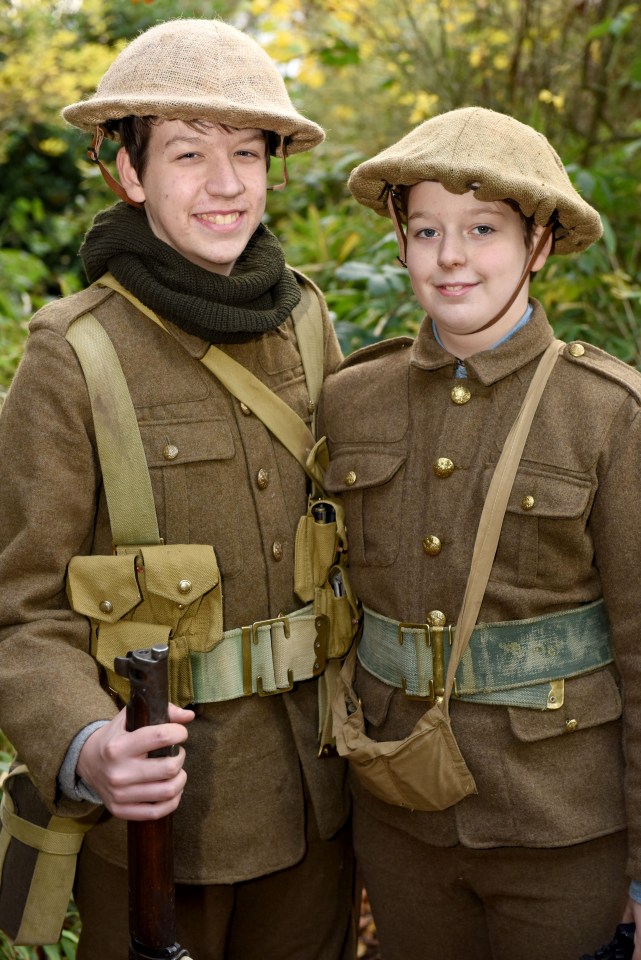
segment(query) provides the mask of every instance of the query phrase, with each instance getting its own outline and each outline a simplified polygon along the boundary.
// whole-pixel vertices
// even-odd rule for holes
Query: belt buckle
[[[259,641],[258,631],[260,627],[271,626],[276,623],[282,623],[286,639],[290,637],[290,627],[289,618],[285,616],[279,616],[274,618],[254,622],[251,626],[251,639],[253,644],[257,645]],[[294,684],[293,671],[290,667],[287,672],[287,686],[279,687],[272,691],[265,690],[263,684],[263,680],[261,676],[257,676],[256,681],[257,692],[259,696],[271,696],[281,694],[292,690]],[[272,663],[273,661],[273,647],[271,629],[270,630],[270,644],[272,648]]]
[[[411,694],[407,692],[407,682],[404,675],[401,680],[403,692],[408,699],[425,701],[433,705],[443,701],[445,689],[444,635],[447,631],[449,645],[452,645],[452,630],[451,625],[443,626],[436,626],[426,623],[400,622],[398,626],[398,636],[399,644],[403,645],[404,641],[403,630],[409,629],[422,631],[425,637],[426,646],[432,648],[432,675],[433,679],[429,680],[429,695]]]

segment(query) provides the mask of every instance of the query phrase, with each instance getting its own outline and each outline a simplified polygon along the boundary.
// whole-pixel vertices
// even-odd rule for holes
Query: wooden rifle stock
[[[188,952],[177,943],[175,925],[175,893],[173,873],[173,823],[172,814],[156,821],[128,821],[129,916],[130,944],[128,960],[189,960]],[[168,722],[168,646],[158,645],[149,649],[137,650],[115,660],[115,671],[130,681],[131,691],[127,709],[127,730],[131,731],[144,726]],[[151,751],[149,757],[169,755],[176,747]]]

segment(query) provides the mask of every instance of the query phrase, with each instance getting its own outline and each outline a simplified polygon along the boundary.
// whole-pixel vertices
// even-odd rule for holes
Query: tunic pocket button
[[[433,535],[428,535],[423,540],[423,548],[426,554],[432,556],[436,556],[441,552],[442,544],[439,538]]]
[[[179,453],[179,449],[175,445],[168,443],[163,449],[162,454],[164,458],[169,461],[176,459]]]

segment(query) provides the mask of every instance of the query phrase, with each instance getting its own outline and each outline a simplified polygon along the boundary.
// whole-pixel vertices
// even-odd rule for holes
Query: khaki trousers
[[[383,960],[576,960],[584,953],[591,954],[612,938],[626,902],[628,885],[624,875],[627,847],[625,831],[565,848],[511,848],[469,849],[462,846],[434,847],[377,820],[358,807],[354,810],[354,843],[376,926]]]
[[[308,838],[307,854],[299,864],[267,876],[231,885],[176,885],[177,940],[197,960],[354,960],[356,945],[353,867],[350,829],[344,828],[330,841]],[[75,900],[83,923],[76,960],[125,960],[129,952],[127,872],[98,857],[85,847],[80,856]]]

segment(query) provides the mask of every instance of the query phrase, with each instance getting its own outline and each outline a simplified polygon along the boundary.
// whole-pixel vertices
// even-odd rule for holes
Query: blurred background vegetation
[[[281,66],[296,106],[327,128],[327,141],[319,149],[290,160],[290,186],[268,198],[268,223],[284,243],[290,262],[310,274],[324,288],[345,353],[382,337],[415,332],[421,319],[404,272],[395,261],[396,248],[389,222],[354,203],[344,188],[349,169],[435,113],[473,103],[506,112],[542,130],[553,142],[581,193],[603,214],[605,238],[580,257],[551,258],[532,290],[545,303],[558,336],[590,341],[641,367],[641,238],[639,210],[641,194],[641,3],[615,0],[333,0],[0,0],[0,404],[22,352],[30,315],[43,303],[81,288],[84,280],[77,250],[94,213],[114,200],[95,167],[86,160],[86,140],[58,117],[61,107],[92,93],[100,76],[127,40],[154,23],[177,16],[222,17],[254,34]],[[76,921],[72,911],[60,944],[42,949],[12,948],[0,939],[0,958],[75,957]],[[0,736],[0,770],[8,764],[12,748]]]

